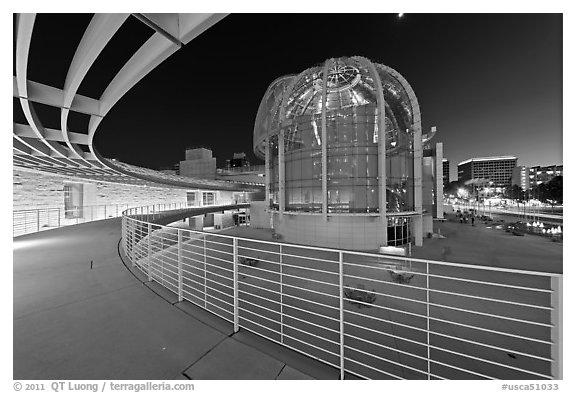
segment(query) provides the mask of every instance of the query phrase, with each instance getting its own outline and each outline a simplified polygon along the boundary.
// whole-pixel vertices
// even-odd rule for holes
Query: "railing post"
[[[204,308],[207,309],[207,266],[206,262],[207,262],[206,241],[206,235],[203,235],[203,258],[204,270],[203,268],[204,274]]]
[[[563,275],[551,276],[551,290],[553,291],[551,295],[551,323],[553,326],[551,330],[551,340],[552,344],[551,349],[551,358],[552,362],[551,367],[551,375],[555,380],[563,380]]]
[[[118,204],[116,204],[116,213],[115,217],[118,217]]]
[[[183,301],[183,281],[182,258],[182,232],[180,229],[177,231],[178,235],[177,245],[178,261],[178,301],[181,302]]]
[[[61,224],[61,215],[60,208],[58,208],[58,228],[60,228]]]
[[[165,276],[164,269],[164,259],[163,255],[164,245],[163,237],[164,233],[163,233],[162,229],[159,230],[160,242],[160,249],[159,253],[160,259],[161,279],[161,283],[164,287],[164,274]]]
[[[37,232],[41,231],[40,230],[40,211],[39,209],[35,210],[37,211]]]
[[[140,232],[142,231],[140,223],[132,221],[132,218],[122,217],[122,221],[126,220],[127,232],[131,231],[130,239],[124,239],[125,245],[125,251],[129,257],[132,263],[132,267],[136,267],[136,261],[134,257],[133,258],[133,253],[135,242],[137,231]],[[126,241],[130,240],[130,245],[128,246]]]
[[[152,224],[148,222],[148,237],[147,241],[148,251],[148,281],[152,281],[152,271],[151,266],[152,262],[151,249],[151,242],[152,228]]]
[[[282,244],[280,244],[279,246],[279,250],[280,272],[280,325],[281,342],[283,345],[284,341],[283,339],[284,337],[284,323],[283,319],[284,315],[283,302],[283,255]]]
[[[340,311],[339,315],[340,323],[340,380],[345,380],[344,342],[344,278],[343,259],[343,255],[342,251],[339,251],[339,307]]]
[[[239,305],[238,298],[238,244],[238,240],[235,236],[233,239],[233,274],[234,294],[233,299],[234,297],[234,331],[235,333],[239,331],[239,316],[238,303]]]
[[[426,262],[426,307],[427,339],[427,370],[428,380],[432,379],[431,378],[430,373],[431,372],[430,367],[430,297],[429,274],[429,264],[430,263]]]
[[[104,219],[107,219],[107,212],[106,205],[104,205]]]

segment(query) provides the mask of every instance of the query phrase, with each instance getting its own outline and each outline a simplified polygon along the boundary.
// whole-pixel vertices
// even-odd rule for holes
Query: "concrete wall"
[[[267,202],[263,201],[252,201],[250,204],[250,226],[254,228],[260,228],[269,229],[271,228],[270,223],[270,216],[266,210]]]
[[[423,162],[422,169],[422,205],[423,209],[430,213],[434,213],[434,194],[433,190],[435,185],[434,180],[434,161],[433,157],[424,157],[422,161]]]
[[[13,169],[13,210],[21,210],[54,207],[52,208],[64,208],[64,182],[71,182],[84,183],[84,206],[97,205],[105,205],[128,204],[132,206],[140,206],[161,203],[180,203],[186,201],[186,189],[146,187],[113,183],[100,182],[55,175],[51,175],[33,171]]]
[[[199,215],[201,216],[195,216],[188,218],[189,228],[195,230],[202,230],[204,225],[204,215]]]
[[[378,217],[356,216],[330,216],[328,221],[324,221],[321,216],[300,214],[296,215],[284,214],[284,218],[280,221],[279,214],[274,213],[274,230],[281,235],[285,241],[294,243],[324,247],[331,247],[358,250],[376,250],[379,246],[384,245],[384,230]],[[254,212],[250,217],[253,221]]]
[[[211,179],[215,179],[216,175],[216,158],[208,158],[206,159],[200,159],[192,160],[180,161],[179,173],[182,176],[197,178]]]
[[[214,228],[219,227],[219,229],[222,229],[231,227],[235,225],[234,223],[233,214],[231,211],[227,211],[223,213],[214,213]]]
[[[433,218],[431,214],[427,214],[423,215],[423,236],[427,237],[429,233],[433,233]]]

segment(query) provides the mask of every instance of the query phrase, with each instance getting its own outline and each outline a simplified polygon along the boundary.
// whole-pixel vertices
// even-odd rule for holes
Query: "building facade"
[[[536,188],[539,184],[546,183],[556,176],[563,176],[563,165],[552,165],[548,166],[534,166],[529,169],[529,182],[530,188]]]
[[[450,182],[450,161],[444,158],[442,161],[442,171],[443,175],[442,177],[443,187],[447,187]]]
[[[290,242],[356,249],[372,249],[382,246],[398,246],[412,242],[421,246],[423,231],[422,195],[422,135],[419,105],[412,89],[406,80],[393,69],[361,57],[328,60],[299,74],[279,78],[270,85],[259,107],[254,130],[254,153],[265,160],[267,213],[276,232]]]
[[[482,180],[487,181],[492,189],[502,190],[506,187],[512,185],[512,171],[517,165],[517,157],[511,156],[500,156],[496,157],[489,157],[473,158],[463,161],[458,164],[458,180],[465,183],[468,182]]]
[[[516,185],[520,187],[523,191],[527,191],[530,187],[529,174],[528,176],[529,169],[525,166],[518,166],[513,169],[512,174],[512,186]]]
[[[179,174],[182,176],[203,179],[215,179],[216,175],[216,158],[212,156],[212,150],[205,148],[197,148],[193,149],[187,149],[185,153],[185,160],[179,162]]]
[[[247,155],[243,152],[239,153],[235,153],[233,154],[233,158],[229,160],[226,160],[226,169],[235,168],[240,168],[249,167],[250,165],[249,161],[247,160],[246,156]]]

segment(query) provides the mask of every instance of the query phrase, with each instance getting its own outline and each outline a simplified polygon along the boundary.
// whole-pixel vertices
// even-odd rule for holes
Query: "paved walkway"
[[[13,379],[208,379],[337,379],[339,371],[244,331],[234,334],[229,324],[190,304],[173,302],[171,295],[154,283],[142,283],[124,265],[118,253],[120,235],[120,219],[110,219],[23,236],[14,239],[13,333],[14,352]]]

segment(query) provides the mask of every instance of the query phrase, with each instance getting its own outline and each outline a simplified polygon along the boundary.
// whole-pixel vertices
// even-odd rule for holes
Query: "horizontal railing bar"
[[[395,361],[378,356],[371,353],[366,352],[357,348],[354,348],[347,345],[344,345],[345,348],[358,352],[363,354],[389,363],[394,364],[400,367],[404,368],[423,374],[427,375],[427,372],[413,367],[412,366],[404,365]]]
[[[422,356],[411,353],[401,350],[397,348],[390,347],[383,344],[378,343],[370,341],[366,339],[360,337],[349,335],[351,334],[344,333],[344,336],[362,341],[372,345],[375,345],[382,348],[387,349],[391,351],[400,353],[409,356],[413,357],[420,360],[426,361],[429,359],[426,357]],[[394,338],[398,338],[397,336],[391,335],[390,336]],[[375,331],[371,329],[370,329],[368,330]]]
[[[314,293],[319,295],[331,297],[336,298],[338,298],[338,296],[332,295],[325,293],[313,290],[307,289],[289,284],[284,283],[282,284],[284,287],[288,287],[306,291],[307,292]],[[243,276],[249,277],[278,285],[280,284],[277,282],[266,279],[260,277],[254,276],[247,274],[243,274]]]
[[[340,285],[336,284],[327,282],[313,279],[300,276],[293,275],[291,274],[283,273],[282,276],[287,277],[295,278],[296,279],[303,280],[308,282],[312,282],[324,285],[328,285],[336,288]],[[280,272],[276,272],[252,266],[246,266],[245,264],[245,268],[264,272],[268,273],[272,273],[276,275],[280,275]]]
[[[555,326],[549,324],[532,321],[524,320],[510,317],[506,317],[501,315],[485,313],[483,312],[466,309],[443,305],[436,303],[430,303],[430,306],[437,307],[469,313],[490,317],[495,318],[507,320],[515,322],[524,323],[532,325],[546,327],[551,328]]]
[[[243,293],[243,294],[261,299],[267,302],[269,302],[273,303],[277,305],[281,305],[282,304],[278,301],[258,295],[255,294],[250,292],[245,291],[239,288],[238,291],[239,293]],[[266,309],[269,311],[275,314],[281,314],[281,312],[270,308],[271,309]],[[243,301],[249,304],[254,304],[255,306],[255,303],[253,303],[244,298],[239,298],[239,300]]]
[[[292,254],[291,254],[284,252],[281,254],[286,257],[291,257],[304,259],[309,260],[324,262],[331,263],[335,265],[338,265],[339,261],[328,260],[320,258],[310,257]],[[293,247],[295,246],[293,245],[289,245],[285,243],[283,243],[284,246]],[[332,250],[332,252],[337,253],[339,252],[336,250]],[[301,245],[296,246],[299,248],[300,246]]]
[[[358,361],[354,359],[347,357],[346,360],[364,367],[368,368],[381,374],[387,375],[396,379],[400,380],[404,380],[404,378],[398,376],[376,368],[365,364]],[[358,375],[367,380],[371,379],[363,375],[356,372],[352,372],[354,374]],[[352,371],[348,369],[346,369],[346,371],[350,372]]]
[[[329,350],[319,347],[311,343],[304,341],[293,336],[287,333],[284,333],[284,337],[287,337],[294,340],[299,342],[305,345],[307,345],[314,348],[331,355],[335,356],[339,356],[339,354],[334,353],[329,351]]]
[[[479,296],[465,294],[454,292],[440,290],[429,288],[429,292],[439,293],[452,295],[469,298],[486,301],[496,302],[504,304],[507,304],[532,308],[549,311],[553,309],[550,307],[540,306],[510,301],[492,298],[487,298]]]
[[[354,255],[365,256],[382,259],[390,259],[405,262],[411,262],[454,267],[459,267],[469,269],[496,271],[500,272],[540,276],[563,276],[559,273],[529,271],[517,269],[503,268],[488,266],[458,263],[438,261],[428,260],[413,258],[401,257],[390,255],[383,256],[383,255],[374,253],[343,251],[344,255]],[[366,267],[370,267],[372,266],[354,264],[349,262],[344,262],[344,264]]]
[[[512,366],[489,360],[484,358],[477,357],[459,352],[454,351],[444,348],[431,345],[430,344],[430,348],[431,348],[445,352],[455,354],[460,356],[487,363],[521,372],[546,378],[551,380],[550,376]]]
[[[221,278],[228,281],[232,281],[233,283],[233,277],[227,277],[211,271],[206,270],[206,275],[210,274],[211,275]],[[218,283],[217,281],[211,280],[210,281]],[[220,283],[219,284],[226,286],[228,285]]]
[[[207,260],[212,259],[227,263],[231,265],[233,265],[233,261],[230,261],[226,260],[213,256],[207,254],[206,257]],[[214,266],[216,265],[211,265]]]
[[[554,344],[551,342],[533,338],[520,336],[509,333],[478,327],[457,322],[444,320],[439,318],[429,317],[430,320],[446,323],[454,325],[473,329],[506,336],[520,339],[530,341],[536,342],[549,345]]]
[[[432,363],[439,364],[444,366],[450,368],[466,373],[471,374],[482,377],[483,378],[491,380],[497,379],[483,374],[466,369],[455,366],[441,362],[436,360],[430,359],[431,364]]]
[[[253,315],[255,315],[266,320],[278,325],[282,325],[280,321],[274,320],[261,314],[259,314],[246,308],[241,308],[240,307],[239,312],[243,311]],[[240,317],[257,325],[261,324],[244,316],[242,317],[240,314]],[[255,306],[260,308],[265,309],[265,307],[256,305],[253,306]],[[243,302],[248,303],[252,306],[253,304],[250,303],[245,301]],[[279,332],[275,332],[279,334],[281,333]]]
[[[339,310],[339,308],[334,306],[329,306],[331,305],[316,302],[308,299],[287,294],[283,292],[282,296],[287,297],[313,304],[323,307],[328,308],[335,310]],[[273,293],[280,294],[274,290],[254,285],[246,282],[242,282],[242,284],[258,289]],[[312,312],[304,310],[301,311],[316,314]],[[276,303],[278,303],[270,299],[265,299]],[[285,305],[289,307],[297,308],[293,306]],[[288,286],[287,284],[283,284],[284,286]],[[322,315],[321,313],[316,315]],[[248,293],[250,292],[242,291]]]
[[[315,326],[321,329],[329,331],[336,334],[339,334],[339,331],[334,329],[329,328],[325,326],[319,325],[315,323],[308,321],[302,319],[285,313],[282,313],[283,316],[287,318],[293,319],[307,324]],[[338,320],[330,317],[318,314],[314,314],[314,315],[318,315],[324,318],[337,322]],[[284,326],[292,328],[299,330],[293,326],[287,325],[285,322]],[[338,342],[334,342],[330,340],[331,342],[335,344],[339,344]],[[294,307],[286,305],[284,306],[287,307],[294,308]],[[309,334],[314,335],[311,333],[307,332],[305,333]],[[309,312],[308,312],[306,313],[313,314]]]
[[[284,262],[282,264],[283,267],[289,267],[299,269],[303,269],[303,270],[319,272],[319,273],[333,275],[337,277],[338,277],[338,273],[337,272],[333,272],[317,269],[306,267],[294,265]],[[338,286],[337,283],[336,286]]]
[[[433,331],[430,331],[430,334],[436,335],[442,337],[459,341],[492,349],[500,351],[505,351],[512,354],[529,357],[540,360],[545,361],[552,362],[552,359],[546,358],[540,356],[527,353],[502,347],[499,347],[488,344],[466,339]]]
[[[426,316],[406,311],[391,308],[362,301],[354,299],[346,298],[345,300],[351,303],[362,305],[369,307],[373,307],[386,310],[391,311],[422,318],[426,318]]]
[[[348,325],[352,326],[375,333],[383,335],[390,337],[394,339],[398,339],[418,345],[422,346],[427,347],[427,344],[422,342],[418,342],[418,341],[388,333],[382,332],[384,331],[380,331],[364,326],[358,325],[354,323],[346,321],[343,322],[347,325]],[[420,355],[418,355],[411,355],[416,357]]]

